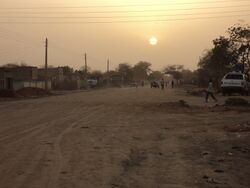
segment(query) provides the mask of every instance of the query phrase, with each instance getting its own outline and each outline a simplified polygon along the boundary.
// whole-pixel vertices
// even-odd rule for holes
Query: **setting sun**
[[[157,45],[158,41],[159,40],[155,37],[151,37],[149,40],[150,45]]]

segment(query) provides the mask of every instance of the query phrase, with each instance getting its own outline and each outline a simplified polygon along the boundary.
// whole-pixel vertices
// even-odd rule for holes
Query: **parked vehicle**
[[[130,82],[128,85],[131,87],[138,87],[138,83],[136,82]]]
[[[88,86],[92,87],[96,87],[98,83],[99,82],[95,79],[89,79],[87,80]]]
[[[151,85],[151,88],[160,88],[160,86],[158,82],[154,81],[152,81],[150,85]]]
[[[231,72],[227,74],[223,77],[223,78],[221,82],[221,87],[223,96],[224,95],[234,93],[238,93],[242,95],[249,95],[250,85],[248,76],[242,73],[238,72]]]

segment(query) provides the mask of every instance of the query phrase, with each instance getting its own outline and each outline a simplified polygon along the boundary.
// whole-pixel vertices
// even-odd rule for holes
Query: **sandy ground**
[[[203,98],[199,97],[189,96],[179,90],[170,90],[162,91],[155,89],[129,88],[127,89],[109,89],[90,92],[76,93],[45,98],[19,101],[5,102],[0,102],[0,188],[7,188],[199,188],[246,188],[250,187],[250,132],[227,131],[232,127],[250,122],[249,110],[212,109],[213,103],[205,104]],[[187,101],[192,106],[197,106],[190,108],[175,106],[174,102],[181,99]],[[225,98],[219,97],[221,105]]]

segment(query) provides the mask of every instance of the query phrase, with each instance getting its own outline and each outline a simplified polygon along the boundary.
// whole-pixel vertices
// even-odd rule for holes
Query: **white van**
[[[96,87],[98,83],[99,82],[95,79],[89,79],[87,80],[88,86],[92,87]]]

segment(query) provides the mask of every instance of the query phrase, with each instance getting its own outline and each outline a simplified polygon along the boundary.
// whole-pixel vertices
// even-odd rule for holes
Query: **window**
[[[5,89],[4,86],[4,80],[0,80],[0,89]]]
[[[239,80],[243,80],[243,75],[233,74],[228,74],[226,77],[226,79],[230,79]]]

